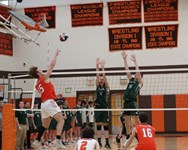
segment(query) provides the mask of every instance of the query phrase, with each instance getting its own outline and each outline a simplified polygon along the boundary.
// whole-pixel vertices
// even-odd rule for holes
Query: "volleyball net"
[[[137,98],[137,103],[138,107],[137,111],[146,111],[149,117],[149,123],[155,126],[157,132],[168,133],[184,132],[188,132],[188,118],[187,120],[188,112],[188,68],[176,68],[178,69],[171,68],[173,69],[150,69],[140,70],[143,80],[143,85]],[[56,94],[62,94],[68,102],[71,109],[70,111],[75,111],[74,107],[75,107],[78,99],[87,101],[86,102],[95,100],[96,80],[96,71],[66,71],[62,72],[53,72],[51,78],[52,84],[53,82],[55,88]],[[111,123],[111,129],[114,134],[118,132],[119,124],[119,117],[122,111],[124,111],[123,106],[124,102],[123,99],[123,95],[128,83],[125,70],[109,70],[105,71],[106,76],[108,80],[110,87],[110,94],[108,102],[109,119]],[[40,99],[38,93],[35,93],[33,88],[34,80],[29,78],[28,79],[28,75],[23,75],[19,76],[10,76],[9,78],[12,89],[21,88],[24,90],[22,91],[13,90],[9,91],[11,99],[15,99],[16,94],[19,101],[19,94],[22,93],[22,100],[28,101],[29,99],[34,103],[32,100],[33,98],[33,92],[36,94],[34,99]],[[130,70],[131,74],[134,75],[137,70]],[[102,109],[98,109],[94,111],[107,111]],[[126,111],[133,111],[133,109],[126,109]],[[65,109],[64,111],[69,111]],[[18,111],[20,110],[14,109]]]

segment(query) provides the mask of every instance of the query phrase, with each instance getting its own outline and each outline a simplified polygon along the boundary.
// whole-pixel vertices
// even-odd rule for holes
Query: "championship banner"
[[[10,13],[7,11],[11,9],[10,8],[3,6],[0,5],[0,13],[3,17],[7,19],[8,18]],[[1,22],[5,22],[4,21],[1,17],[0,20]],[[3,27],[1,24],[0,27]],[[10,19],[10,21],[11,21],[11,20]]]
[[[43,16],[40,16],[44,14],[46,15],[46,19],[49,25],[48,29],[49,28],[55,28],[56,26],[56,6],[49,6],[47,7],[39,7],[31,8],[27,8],[23,9],[25,10],[25,15],[29,16],[31,18],[35,21],[38,22],[41,17]]]
[[[127,27],[123,28],[110,28],[108,29],[109,35],[109,47],[110,51],[123,50],[133,50],[138,49],[136,50],[142,49],[142,27]]]
[[[171,47],[169,48],[177,47],[178,43],[177,45],[178,26],[179,25],[161,25],[157,26],[146,26],[145,29],[146,48],[164,48]]]
[[[108,7],[109,19],[109,23],[110,25],[115,24],[133,23],[141,23],[141,0],[134,0],[130,1],[122,1],[112,2],[108,2]]]
[[[178,21],[178,0],[144,0],[144,21],[147,22],[151,22],[168,21]]]
[[[13,47],[12,38],[13,40],[12,35],[9,34],[5,34],[0,32],[0,55],[6,55],[13,56]]]
[[[93,26],[103,25],[103,3],[92,3],[90,4],[84,4],[72,5],[70,6],[71,10],[72,26],[73,27],[91,26]]]

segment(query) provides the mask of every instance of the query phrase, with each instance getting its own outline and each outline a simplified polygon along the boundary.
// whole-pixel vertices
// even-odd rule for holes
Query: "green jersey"
[[[70,120],[71,122],[72,118],[72,113],[69,111],[65,111],[67,118],[66,120]],[[64,109],[70,109],[69,106],[67,106],[65,107],[64,105]]]
[[[98,108],[106,108],[107,106],[107,104],[109,92],[104,86],[99,85],[96,90],[95,95],[95,106]]]
[[[82,117],[82,112],[81,111],[77,111],[75,115],[77,119],[81,119]],[[75,109],[81,109],[81,106],[76,105]]]
[[[27,124],[26,119],[27,119],[27,115],[26,111],[15,111],[15,117],[19,119],[18,120],[19,124],[26,125]]]
[[[40,128],[42,125],[41,112],[39,111],[35,111],[33,112],[34,114],[34,122],[37,128]]]
[[[125,90],[123,99],[126,101],[136,101],[136,97],[140,89],[139,84],[139,83],[135,78],[131,78],[129,81],[127,88]]]
[[[31,128],[33,126],[32,122],[32,118],[33,117],[27,116],[28,120],[28,123]],[[31,110],[27,110],[26,113],[28,114],[32,114],[32,111]]]

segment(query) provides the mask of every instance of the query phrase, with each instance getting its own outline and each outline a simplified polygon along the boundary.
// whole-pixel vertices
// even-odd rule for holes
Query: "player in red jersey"
[[[100,150],[99,144],[94,138],[94,134],[95,134],[93,129],[89,127],[87,127],[83,129],[82,134],[82,138],[78,140],[73,150]]]
[[[140,125],[137,125],[137,126],[133,128],[132,133],[132,134],[129,139],[129,140],[125,142],[124,146],[124,150],[126,150],[132,142],[135,137],[137,136],[138,140],[138,143],[136,147],[131,150],[156,150],[156,144],[154,139],[155,135],[155,128],[150,125],[147,124],[148,119],[148,115],[147,117],[146,113],[142,112],[140,113],[139,114]]]
[[[37,83],[35,87],[37,91],[41,94],[41,108],[42,122],[42,126],[39,132],[37,140],[33,142],[32,146],[36,149],[40,149],[41,148],[41,144],[40,141],[43,134],[46,129],[48,128],[51,121],[51,118],[53,118],[58,122],[57,127],[56,139],[53,142],[54,145],[59,148],[65,148],[61,142],[61,135],[64,123],[64,120],[62,116],[61,110],[57,104],[54,100],[55,98],[56,100],[56,96],[53,84],[50,82],[49,78],[52,72],[57,60],[57,56],[59,55],[60,51],[58,48],[53,59],[51,62],[49,67],[46,73],[43,73],[42,70],[37,67],[31,67],[29,70],[29,75],[34,78],[38,78]]]

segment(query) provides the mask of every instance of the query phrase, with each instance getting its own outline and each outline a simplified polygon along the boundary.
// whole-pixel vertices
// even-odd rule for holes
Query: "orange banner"
[[[124,28],[110,28],[108,29],[109,33],[109,47],[110,51],[121,50],[129,50],[142,49],[142,27],[128,27]]]
[[[38,22],[42,14],[45,14],[46,15],[46,19],[49,25],[48,29],[49,28],[55,28],[56,26],[56,6],[48,6],[46,7],[39,7],[31,8],[27,8],[23,9],[25,10],[25,15],[29,16],[31,18],[35,21]]]
[[[173,47],[177,47],[177,39],[178,29],[178,25],[161,25],[157,26],[146,26],[145,29],[146,48],[158,48]]]
[[[3,17],[7,19],[9,15],[8,9],[9,10],[11,9],[9,8],[4,6],[0,6],[0,13]],[[5,21],[1,18],[0,17],[0,21],[4,22]],[[3,27],[1,24],[0,27]],[[9,21],[11,21],[10,19]]]
[[[144,20],[145,22],[149,22],[166,21],[178,21],[178,0],[144,0]]]
[[[141,23],[141,0],[136,0],[132,1],[122,1],[112,2],[108,2],[108,7],[109,19],[109,23],[110,25],[113,24],[131,23]]]
[[[5,55],[13,56],[13,48],[12,39],[12,35],[8,34],[5,34],[0,32],[0,54]]]
[[[72,5],[70,6],[71,10],[72,22],[72,27],[90,26],[103,25],[103,3],[93,3],[89,4],[84,4]]]

